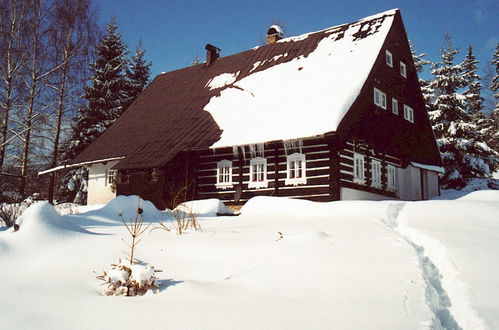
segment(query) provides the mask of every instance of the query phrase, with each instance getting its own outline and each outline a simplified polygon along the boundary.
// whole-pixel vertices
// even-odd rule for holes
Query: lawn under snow
[[[30,207],[24,215],[20,231],[3,230],[0,235],[0,328],[7,329],[417,329],[499,329],[499,191],[478,191],[456,200],[441,200],[418,202],[373,202],[367,201],[318,203],[281,198],[257,197],[246,203],[239,217],[213,217],[213,213],[224,209],[214,200],[196,206],[203,215],[199,219],[203,231],[179,235],[161,229],[145,233],[136,253],[137,258],[163,270],[159,275],[161,292],[138,297],[101,296],[97,291],[99,281],[94,277],[120,258],[126,257],[127,249],[121,239],[130,239],[118,215],[133,217],[137,204],[137,197],[118,197],[103,208],[76,215],[59,216],[51,205],[41,202]],[[149,202],[141,202],[145,218],[155,226],[159,220],[167,221],[167,214],[156,210]]]

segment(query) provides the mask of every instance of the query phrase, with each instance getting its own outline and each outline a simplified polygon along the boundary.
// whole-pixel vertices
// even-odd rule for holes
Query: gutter
[[[84,162],[72,164],[62,165],[53,168],[38,172],[38,176],[44,175],[50,173],[70,168],[80,167],[93,164],[100,163],[108,162],[109,161],[120,160],[125,158],[125,156],[121,156],[119,157],[115,157],[103,159]]]

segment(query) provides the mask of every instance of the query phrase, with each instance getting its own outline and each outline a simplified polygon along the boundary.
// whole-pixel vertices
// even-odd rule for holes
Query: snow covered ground
[[[40,201],[25,212],[20,231],[0,230],[0,329],[338,329],[499,329],[499,191],[477,191],[455,200],[438,200],[419,202],[387,202],[350,201],[319,203],[281,198],[257,197],[246,203],[238,217],[213,217],[223,207],[212,200],[203,205],[195,205],[200,214],[201,231],[176,235],[175,231],[155,230],[145,233],[136,253],[137,258],[164,271],[158,274],[161,292],[138,297],[101,296],[97,291],[99,281],[94,277],[120,258],[126,258],[128,249],[121,239],[130,240],[119,214],[127,219],[135,215],[137,197],[118,197],[103,208],[78,214],[59,216],[51,205]],[[144,217],[156,227],[160,220],[168,222],[169,214],[155,209],[150,203],[141,201],[140,207],[144,210]]]

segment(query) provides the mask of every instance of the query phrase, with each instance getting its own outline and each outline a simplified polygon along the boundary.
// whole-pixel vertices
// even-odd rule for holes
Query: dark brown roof
[[[300,38],[287,42],[281,42],[260,47],[230,56],[219,58],[207,67],[204,63],[159,75],[155,78],[131,106],[124,112],[122,116],[93,143],[73,160],[72,164],[120,156],[126,157],[114,167],[122,169],[160,167],[164,165],[182,150],[205,147],[209,147],[219,139],[222,132],[209,112],[203,110],[212,97],[220,95],[222,88],[212,89],[206,87],[211,79],[223,73],[240,71],[236,82],[251,74],[300,57],[306,57],[317,48],[319,41],[334,31],[340,39],[342,29],[348,29],[349,23],[345,25],[309,34],[307,38]],[[275,56],[285,53],[287,56],[272,60]],[[256,62],[262,63],[255,70],[254,66]],[[360,29],[358,38],[364,38]]]

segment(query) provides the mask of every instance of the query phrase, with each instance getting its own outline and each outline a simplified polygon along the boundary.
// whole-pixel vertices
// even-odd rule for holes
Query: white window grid
[[[401,61],[400,64],[400,71],[401,77],[402,75],[405,79],[407,76],[407,68],[405,63]]]
[[[374,103],[378,106],[384,109],[388,108],[387,107],[387,103],[386,94],[381,91],[375,87],[374,88]]]
[[[267,160],[262,157],[258,157],[250,160],[250,180],[248,184],[249,188],[268,188],[267,171]]]
[[[225,189],[229,188],[233,186],[232,177],[232,162],[228,160],[222,160],[217,163],[217,178],[216,187],[218,188]]]
[[[387,165],[387,190],[394,191],[396,190],[397,181],[396,176],[396,167],[392,165]]]
[[[116,170],[110,169],[108,171],[107,169],[106,180],[106,186],[114,184],[116,182],[117,172]]]
[[[291,185],[306,184],[306,164],[305,155],[301,153],[293,153],[287,157],[287,177],[285,181],[285,185]]]
[[[371,163],[371,186],[375,187],[376,188],[381,188],[381,162],[376,160],[372,160]]]
[[[354,175],[353,179],[354,183],[363,184],[365,183],[365,170],[364,159],[364,155],[359,154],[355,153],[354,156],[354,169],[353,173]]]
[[[392,113],[398,115],[399,112],[398,107],[398,100],[394,98],[392,98]]]
[[[410,106],[406,105],[404,105],[404,119],[405,119],[413,123],[414,123],[414,111]]]
[[[393,67],[393,57],[391,52],[387,50],[386,51],[386,57],[385,55],[386,60],[386,64],[391,67]]]

